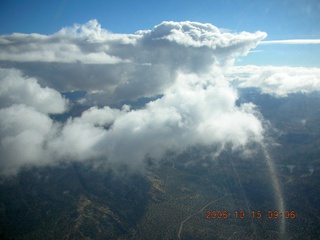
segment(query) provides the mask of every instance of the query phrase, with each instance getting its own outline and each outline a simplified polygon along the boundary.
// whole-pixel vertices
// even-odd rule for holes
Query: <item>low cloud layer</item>
[[[230,81],[236,80],[241,82],[237,86],[241,88],[255,87],[260,89],[262,93],[266,93],[272,95],[276,97],[285,97],[289,94],[294,93],[310,93],[316,91],[320,91],[320,68],[290,67],[262,66],[247,65],[249,66],[235,66],[228,69],[227,74]]]
[[[181,153],[190,147],[200,145],[221,147],[230,143],[236,148],[241,148],[251,141],[262,141],[264,132],[262,124],[254,105],[250,102],[237,107],[238,92],[228,84],[234,78],[243,80],[241,87],[256,86],[279,95],[285,95],[279,82],[274,85],[258,83],[254,76],[260,79],[259,67],[250,66],[244,69],[231,66],[236,56],[246,54],[267,36],[264,32],[248,33],[231,33],[222,31],[213,25],[190,22],[163,22],[151,30],[142,30],[132,34],[113,34],[102,28],[94,19],[86,24],[63,29],[57,33],[47,36],[36,34],[16,34],[0,36],[0,108],[0,174],[5,175],[15,175],[22,167],[56,165],[61,162],[97,160],[109,166],[125,165],[135,170],[143,168],[146,158],[156,161],[160,159],[169,151]],[[92,106],[78,117],[70,118],[64,123],[54,121],[49,114],[68,113],[70,103],[60,95],[61,91],[85,90],[88,94],[80,101]],[[128,104],[119,109],[111,108],[110,104],[125,101],[129,102],[138,98],[159,96],[139,109],[132,109]],[[270,67],[265,75],[279,70]]]
[[[93,159],[100,159],[111,166],[126,165],[136,170],[142,167],[146,157],[157,160],[164,156],[167,151],[173,151],[179,154],[191,146],[198,145],[217,145],[222,146],[227,143],[232,143],[234,147],[241,147],[252,141],[260,141],[263,137],[263,130],[261,122],[255,115],[255,110],[253,104],[245,104],[240,107],[236,106],[237,93],[229,86],[225,80],[216,78],[214,86],[203,80],[210,77],[195,74],[178,73],[175,84],[168,89],[162,97],[147,104],[144,108],[137,110],[131,110],[129,106],[125,105],[120,109],[113,109],[107,106],[102,108],[93,107],[82,113],[80,117],[70,119],[64,124],[55,122],[45,113],[37,109],[37,106],[30,106],[23,104],[15,104],[0,110],[1,160],[1,173],[7,175],[16,174],[23,166],[37,166],[54,165],[60,162],[81,161]]]

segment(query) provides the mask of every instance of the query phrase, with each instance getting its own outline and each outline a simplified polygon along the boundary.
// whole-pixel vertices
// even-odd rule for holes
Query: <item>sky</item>
[[[92,19],[97,19],[103,28],[114,33],[133,33],[139,30],[152,28],[163,21],[193,21],[212,24],[218,27],[238,32],[245,31],[263,31],[268,33],[267,40],[308,39],[320,39],[320,4],[318,0],[280,0],[260,1],[244,0],[234,1],[230,0],[218,1],[211,0],[203,1],[149,1],[126,1],[122,0],[114,1],[74,1],[70,0],[50,1],[33,0],[29,1],[13,1],[3,0],[0,4],[0,22],[5,23],[0,26],[0,34],[10,34],[14,32],[29,33],[51,34],[59,31],[62,27],[71,26],[75,23],[83,24]],[[293,45],[280,46],[276,44],[272,46],[259,46],[259,51],[245,58],[238,60],[238,64],[270,64],[314,67],[319,65],[320,48],[319,44]]]
[[[270,40],[276,39],[297,38],[319,38],[320,30],[318,24],[320,18],[319,13],[320,9],[318,0],[282,0],[278,1],[274,0],[262,2],[262,1],[243,0],[237,1],[228,0],[220,1],[169,1],[165,0],[160,2],[148,1],[126,1],[122,0],[114,1],[74,1],[70,0],[56,1],[41,1],[37,0],[25,1],[9,1],[5,0],[1,2],[1,22],[6,23],[2,25],[0,32],[2,34],[15,32],[30,33],[35,32],[37,33],[48,34],[56,32],[63,27],[72,25],[75,23],[84,23],[92,19],[96,19],[101,23],[103,27],[115,33],[133,33],[138,30],[151,28],[163,21],[186,21],[209,22],[220,28],[226,28],[238,31],[255,31],[259,30],[268,32]]]
[[[165,1],[159,2],[143,1],[136,2],[130,1],[25,1],[1,1],[0,6],[0,20],[3,24],[0,28],[0,175],[15,175],[25,167],[58,165],[62,162],[97,160],[100,164],[115,168],[124,165],[135,171],[142,169],[148,159],[157,162],[165,157],[169,151],[178,155],[195,146],[212,146],[212,157],[230,143],[234,149],[245,151],[252,142],[263,142],[265,133],[268,129],[267,122],[252,101],[237,106],[239,89],[254,87],[274,97],[283,98],[295,93],[307,94],[320,91],[320,30],[319,23],[320,2],[313,0],[285,1]],[[84,106],[87,110],[77,117],[71,117],[65,122],[55,121],[53,114],[68,114],[75,104]],[[74,100],[65,98],[63,94],[83,91],[85,96]],[[145,104],[137,109],[131,104],[143,98]]]

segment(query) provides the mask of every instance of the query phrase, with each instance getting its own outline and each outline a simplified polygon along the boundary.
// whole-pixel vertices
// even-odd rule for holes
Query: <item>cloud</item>
[[[105,29],[104,31],[95,19],[81,26],[76,24],[73,28],[64,28],[58,32],[49,36],[37,34],[25,34],[15,33],[11,35],[5,35],[0,38],[1,53],[0,54],[0,60],[18,62],[43,62],[50,63],[54,62],[61,63],[73,63],[80,62],[88,64],[113,64],[125,61],[107,53],[108,47],[108,42],[116,39],[115,35],[109,34]]]
[[[53,121],[46,115],[35,110],[34,108],[23,105],[13,105],[8,108],[0,109],[0,128],[1,144],[0,151],[1,155],[0,160],[0,171],[1,175],[15,175],[23,166],[43,166],[50,163],[51,159],[48,155],[44,148],[44,144],[50,139],[49,135],[53,127]]]
[[[254,107],[249,103],[239,107],[234,106],[237,96],[236,92],[225,83],[217,81],[218,87],[209,86],[205,89],[199,84],[199,76],[179,74],[177,84],[168,90],[162,98],[149,102],[145,108],[137,110],[131,110],[126,106],[121,110],[106,107],[99,109],[94,107],[84,112],[81,117],[69,120],[63,127],[57,138],[51,139],[47,146],[49,152],[60,159],[71,159],[79,161],[95,158],[103,158],[110,166],[124,164],[136,170],[142,168],[146,156],[153,159],[159,160],[170,150],[178,154],[183,152],[189,147],[199,144],[208,146],[213,145],[223,145],[231,142],[235,148],[243,146],[249,142],[262,140],[263,130],[261,122],[255,115]]]
[[[223,146],[228,143],[232,143],[235,148],[242,147],[252,141],[261,141],[263,137],[263,126],[255,114],[255,107],[251,104],[245,104],[239,107],[236,106],[237,94],[227,83],[224,79],[215,79],[215,85],[208,85],[202,79],[210,77],[179,73],[177,79],[177,83],[166,91],[163,97],[149,103],[142,109],[134,110],[125,105],[122,109],[113,109],[106,106],[102,108],[93,107],[82,113],[80,117],[70,119],[64,124],[56,124],[46,115],[24,105],[13,105],[0,111],[1,153],[2,151],[1,166],[2,174],[14,174],[21,168],[25,166],[37,166],[58,164],[59,162],[82,161],[93,159],[103,159],[104,163],[110,166],[126,165],[131,169],[137,170],[143,168],[147,156],[155,161],[159,160],[169,151],[173,151],[178,154],[195,145],[216,146]]]
[[[258,44],[260,45],[264,45],[277,44],[320,44],[320,39],[291,39],[289,40],[274,40],[262,41]]]
[[[62,113],[66,111],[68,103],[67,100],[62,97],[60,93],[53,89],[47,88],[49,87],[43,88],[38,84],[37,79],[24,77],[19,70],[11,69],[0,69],[0,107],[8,107],[14,104],[24,104],[33,107],[42,112],[47,113]]]
[[[320,68],[291,67],[261,66],[257,66],[249,65],[247,66],[234,66],[228,69],[227,74],[230,81],[237,80],[241,82],[236,85],[241,88],[255,87],[260,88],[262,93],[266,93],[278,97],[285,97],[291,93],[308,93],[316,91],[320,91]]]
[[[214,145],[223,145],[227,143],[231,143],[236,147],[244,146],[251,141],[258,141],[262,140],[263,129],[260,120],[254,115],[255,109],[250,105],[244,105],[239,108],[234,105],[238,95],[228,85],[217,82],[217,86],[209,86],[205,89],[198,85],[199,80],[197,75],[191,75],[179,74],[177,85],[169,89],[162,98],[148,103],[144,109],[130,111],[118,117],[110,128],[106,133],[103,141],[108,160],[112,162],[125,162],[130,161],[131,163],[139,166],[146,156],[157,159],[161,158],[168,150],[180,153],[190,147],[198,144],[207,146]],[[196,84],[191,84],[191,80],[196,80]]]
[[[92,20],[85,24],[67,27],[52,35],[26,34],[17,34],[0,36],[0,66],[20,69],[25,74],[38,79],[44,84],[59,91],[86,90],[95,101],[102,101],[101,104],[108,104],[125,100],[162,94],[164,90],[174,83],[177,71],[196,73],[207,71],[214,65],[227,63],[238,55],[244,55],[260,41],[266,37],[266,33],[260,32],[253,33],[243,32],[237,34],[223,31],[212,25],[193,22],[163,22],[150,30],[142,30],[132,34],[113,34],[102,28],[96,20]],[[95,94],[98,90],[99,94]]]
[[[191,147],[202,145],[222,148],[229,143],[235,148],[241,148],[252,141],[262,141],[264,131],[261,120],[252,102],[236,106],[238,96],[224,76],[225,67],[237,56],[246,54],[267,36],[261,32],[251,33],[243,32],[238,34],[222,31],[212,25],[192,22],[163,22],[152,29],[139,31],[134,34],[113,34],[101,28],[95,19],[85,24],[63,29],[55,34],[47,36],[35,34],[15,34],[0,36],[0,66],[19,69],[1,69],[1,97],[4,101],[0,111],[0,134],[1,140],[0,173],[8,175],[16,174],[22,167],[55,165],[61,162],[84,161],[96,159],[110,167],[123,165],[136,170],[143,169],[146,158],[158,161],[170,150],[178,154]],[[67,108],[67,103],[58,91],[84,90],[88,92],[86,101],[92,103],[96,102],[103,107],[94,106],[83,112],[81,116],[69,119],[64,123],[57,123],[49,117],[49,113],[63,113]],[[125,105],[120,109],[110,108],[108,104],[125,100],[129,102],[140,97],[155,96],[159,96],[137,110]]]

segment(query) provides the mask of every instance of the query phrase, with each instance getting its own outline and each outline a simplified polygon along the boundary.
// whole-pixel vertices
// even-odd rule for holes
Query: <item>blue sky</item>
[[[64,26],[69,26],[76,22],[79,23],[84,23],[91,19],[96,19],[106,28],[114,32],[128,33],[143,29],[149,29],[165,20],[180,21],[186,20],[204,22],[209,22],[219,27],[226,28],[237,31],[253,31],[260,30],[268,32],[270,39],[301,38],[320,38],[320,28],[318,23],[320,22],[320,10],[319,1],[315,0],[288,0],[254,1],[250,0],[234,1],[229,0],[219,1],[174,1],[170,0],[160,1],[126,1],[122,0],[112,1],[74,1],[70,0],[50,1],[41,1],[37,0],[23,1],[17,1],[5,0],[0,2],[1,10],[1,22],[3,23],[0,29],[1,34],[5,33],[20,32],[28,33],[33,32],[47,34],[55,32]]]
[[[170,0],[160,1],[126,1],[122,0],[112,1],[75,1],[71,0],[49,1],[32,0],[28,1],[17,1],[5,0],[0,2],[0,22],[1,20],[0,34],[10,34],[14,32],[29,33],[51,34],[66,26],[71,26],[75,23],[83,24],[92,19],[97,19],[103,28],[115,33],[133,33],[138,30],[152,28],[163,21],[183,21],[187,20],[201,22],[208,22],[220,28],[226,28],[233,32],[250,31],[248,32],[265,31],[268,35],[267,40],[306,39],[320,39],[320,2],[316,0],[285,0],[255,1],[251,0],[233,1],[229,0],[219,1],[174,1]],[[240,59],[236,64],[281,65],[319,67],[320,44],[312,45],[298,45],[286,45],[258,46],[258,51]]]

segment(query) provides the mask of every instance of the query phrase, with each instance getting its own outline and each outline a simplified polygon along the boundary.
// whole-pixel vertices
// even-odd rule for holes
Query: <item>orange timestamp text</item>
[[[208,210],[207,209],[205,218],[208,219],[246,219],[250,218],[253,219],[282,219],[280,218],[289,219],[295,219],[296,217],[296,211],[294,210],[284,210],[286,211],[270,210],[265,211],[259,210],[253,210],[249,213],[242,210],[229,211],[225,210]]]

